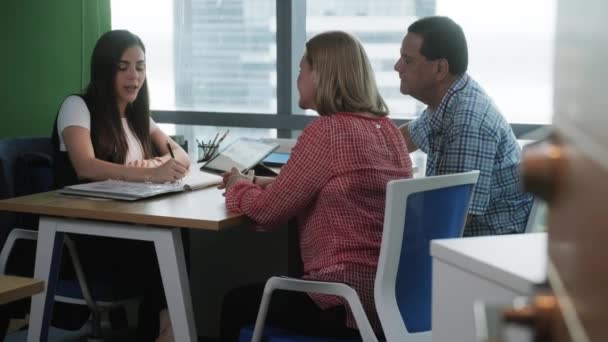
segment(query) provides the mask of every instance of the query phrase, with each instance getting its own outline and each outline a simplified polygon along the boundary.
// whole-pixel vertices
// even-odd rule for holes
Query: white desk
[[[516,297],[530,295],[535,285],[544,282],[546,278],[546,233],[524,234],[441,240],[436,240],[431,243],[431,254],[433,258],[433,290],[432,318],[433,342],[452,341],[475,341],[475,332],[473,306],[476,300],[491,302],[510,302]]]

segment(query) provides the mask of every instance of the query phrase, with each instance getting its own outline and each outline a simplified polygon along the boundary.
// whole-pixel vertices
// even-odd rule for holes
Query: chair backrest
[[[29,170],[22,170],[23,163],[44,166],[46,170],[51,171],[48,167],[52,160],[52,150],[51,139],[47,137],[38,137],[36,138],[22,138],[0,139],[0,195],[4,198],[10,198],[19,195],[21,190],[18,186],[27,182],[25,177],[31,176],[31,174],[23,174]],[[52,174],[52,172],[48,174],[45,173],[45,177]]]
[[[52,148],[51,139],[46,137],[39,138],[22,138],[0,139],[0,199],[36,193],[50,190],[53,184],[52,161]],[[18,214],[2,212],[0,216],[0,241],[4,241],[9,230],[15,227],[35,229],[37,225],[37,221],[33,215]]]
[[[431,327],[431,302],[432,266],[430,252],[430,240],[435,239],[458,237],[462,235],[471,199],[472,191],[478,179],[479,171],[472,171],[467,173],[390,181],[387,186],[386,204],[382,244],[375,284],[375,300],[378,313],[387,341],[403,340],[408,334],[430,331]]]

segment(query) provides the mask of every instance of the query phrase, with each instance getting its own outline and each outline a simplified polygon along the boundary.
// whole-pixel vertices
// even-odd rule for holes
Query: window
[[[370,58],[380,91],[387,103],[393,118],[399,121],[416,117],[424,108],[423,104],[399,93],[399,78],[393,67],[398,57],[401,41],[411,23],[421,17],[436,14],[450,16],[462,26],[468,39],[470,61],[469,72],[485,89],[495,101],[509,122],[517,124],[549,124],[552,113],[553,46],[556,6],[556,0],[539,0],[531,2],[522,0],[290,0],[180,0],[156,2],[140,0],[111,1],[112,28],[126,28],[139,35],[146,44],[151,105],[158,122],[212,126],[237,126],[255,129],[268,129],[271,134],[287,137],[295,130],[301,130],[313,117],[293,115],[301,113],[294,95],[298,64],[306,38],[323,31],[339,29],[352,32],[361,39]],[[292,62],[276,56],[284,56],[286,50]],[[174,131],[181,135],[182,127]],[[139,15],[145,7],[145,15]],[[288,83],[293,89],[285,89]]]
[[[306,34],[308,38],[324,31],[333,30],[341,30],[349,32],[357,36],[363,43],[375,73],[377,84],[380,92],[387,104],[393,118],[415,118],[425,106],[411,97],[402,95],[399,90],[399,78],[393,67],[399,56],[400,46],[408,25],[420,17],[433,15],[435,11],[435,0],[406,0],[402,1],[386,0],[307,0]]]
[[[156,2],[152,3],[141,0],[133,0],[129,1],[111,1],[111,13],[112,29],[127,29],[140,37],[146,48],[146,69],[152,109],[175,109],[174,46],[174,25],[173,4],[169,2]],[[139,15],[145,7],[145,15]]]
[[[400,45],[409,25],[419,18],[435,14],[449,16],[462,26],[467,37],[469,49],[469,72],[492,97],[509,122],[549,124],[552,113],[552,81],[553,41],[556,9],[554,0],[540,0],[532,2],[524,0],[406,0],[402,1],[384,0],[307,0],[306,34],[308,38],[319,32],[338,29],[354,33],[363,42],[374,69],[379,90],[389,107],[393,118],[412,118],[417,116],[425,106],[411,97],[400,94],[398,74],[392,69],[399,56]]]
[[[153,2],[138,0],[112,2],[112,29],[125,28],[140,36],[147,48],[148,74],[152,108],[158,110],[181,110],[215,112],[252,113],[276,113],[276,27],[275,0],[257,0],[253,1],[235,0],[182,0]],[[145,15],[133,16],[144,8]]]
[[[554,40],[557,9],[555,0],[537,0],[533,1],[519,0],[457,0],[437,0],[437,14],[449,16],[462,26],[466,34],[469,47],[469,72],[482,86],[493,99],[510,123],[519,123],[550,124],[553,113],[553,72]]]

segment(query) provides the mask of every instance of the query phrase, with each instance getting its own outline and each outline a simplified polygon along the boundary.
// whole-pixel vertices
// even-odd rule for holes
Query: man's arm
[[[414,143],[411,138],[408,128],[408,124],[405,124],[401,126],[400,125],[399,129],[404,138],[409,154],[417,150],[419,148]]]

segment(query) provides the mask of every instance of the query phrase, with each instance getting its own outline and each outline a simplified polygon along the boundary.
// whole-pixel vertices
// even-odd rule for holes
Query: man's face
[[[429,60],[419,52],[423,42],[423,38],[419,35],[414,33],[408,33],[403,40],[400,51],[400,57],[393,68],[397,71],[401,80],[400,86],[400,90],[402,94],[411,96],[419,100],[423,100],[428,97],[428,92],[433,89],[436,83],[435,76],[435,63]]]

